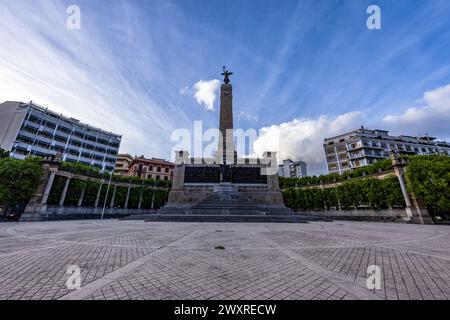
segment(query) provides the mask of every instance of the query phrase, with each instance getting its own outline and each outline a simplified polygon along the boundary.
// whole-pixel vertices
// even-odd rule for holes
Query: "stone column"
[[[68,189],[71,179],[70,177],[67,177],[62,193],[60,197],[59,204],[59,206],[63,206],[64,204]]]
[[[44,172],[39,182],[35,192],[34,192],[26,206],[24,211],[20,218],[20,221],[40,221],[45,220],[45,214],[47,207],[48,198],[51,191],[55,176],[58,173],[60,161],[52,157],[45,157],[42,162],[42,168]],[[45,196],[46,189],[47,191]]]
[[[424,224],[433,224],[433,221],[427,209],[422,205],[419,202],[412,194],[411,198],[407,190],[404,175],[404,170],[403,165],[399,160],[396,153],[392,153],[390,157],[392,162],[393,168],[395,173],[398,178],[403,196],[405,201],[406,207],[405,209],[407,213],[407,220],[413,223]]]
[[[155,185],[153,185],[152,194],[151,209],[152,211],[154,208],[154,203],[156,191]]]
[[[98,207],[101,193],[104,182],[102,180],[102,182],[99,187],[96,198],[94,206],[96,208]]]
[[[114,188],[112,196],[110,203],[110,208],[113,208],[114,207],[114,203],[117,189],[117,185],[115,185]]]
[[[45,189],[41,202],[42,205],[44,205],[47,203],[48,199],[49,196],[52,188],[53,183],[55,178],[56,172],[51,172]]]
[[[399,160],[396,154],[391,152],[391,156],[390,156],[395,175],[397,176],[400,186],[404,199],[406,207],[405,208],[407,215],[407,219],[405,220],[411,220],[413,216],[412,205],[411,200],[407,191],[407,190],[404,177],[404,171],[400,164]]]
[[[128,207],[129,197],[130,195],[131,187],[132,186],[128,185],[127,193],[124,207],[126,210]]]
[[[84,186],[81,192],[77,205],[79,207],[81,207],[83,202],[86,188],[86,186]]]
[[[138,209],[141,209],[142,205],[143,196],[143,192],[144,192],[142,188],[141,187],[140,194],[138,205]]]

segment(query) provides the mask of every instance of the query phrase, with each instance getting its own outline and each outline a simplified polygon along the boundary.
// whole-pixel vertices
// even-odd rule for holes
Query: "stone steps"
[[[283,223],[306,223],[310,221],[330,221],[330,220],[318,217],[297,215],[209,215],[175,214],[171,215],[161,214],[149,215],[145,220],[145,222],[250,222],[260,222]]]
[[[194,205],[188,213],[194,215],[210,215],[214,216],[221,215],[238,215],[247,216],[262,215],[266,215],[266,212],[259,207],[248,199],[242,195],[237,192],[231,192],[226,194],[226,196],[221,196],[216,193],[209,196],[197,205]]]

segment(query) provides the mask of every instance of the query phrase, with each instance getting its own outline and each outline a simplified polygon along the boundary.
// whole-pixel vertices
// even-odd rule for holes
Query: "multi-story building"
[[[173,172],[175,165],[167,160],[155,158],[148,159],[143,156],[134,158],[134,159],[131,163],[129,168],[129,175],[139,177],[145,179],[166,180],[172,180]]]
[[[432,154],[450,155],[450,143],[436,140],[436,138],[428,137],[415,137],[402,135],[400,136],[393,136],[389,135],[389,131],[379,130],[369,130],[362,127],[361,128],[341,135],[324,139],[324,149],[329,173],[337,173],[341,174],[346,171],[373,164],[380,160],[389,158],[391,152],[393,151],[398,153],[427,155]]]
[[[118,154],[117,157],[115,166],[114,170],[114,174],[125,176],[129,174],[130,168],[131,163],[134,159],[135,158],[128,154]]]
[[[305,162],[301,161],[292,161],[291,159],[283,160],[283,164],[279,166],[278,175],[284,177],[292,177],[299,178],[306,177],[307,175],[307,166]]]
[[[98,168],[102,171],[113,171],[121,141],[121,135],[116,134],[84,124],[73,118],[69,118],[31,102],[27,103],[8,101],[0,104],[0,148],[10,151],[12,157],[22,159],[28,156],[49,156],[61,153],[63,161],[80,163]]]

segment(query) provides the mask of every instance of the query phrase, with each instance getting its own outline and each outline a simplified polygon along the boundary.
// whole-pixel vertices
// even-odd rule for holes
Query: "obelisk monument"
[[[236,152],[234,147],[233,124],[233,113],[232,98],[233,100],[232,86],[229,77],[234,73],[227,71],[224,65],[222,75],[225,77],[221,86],[220,107],[220,116],[219,129],[220,133],[218,147],[216,154],[216,161],[218,164],[227,165],[235,164],[236,158]]]

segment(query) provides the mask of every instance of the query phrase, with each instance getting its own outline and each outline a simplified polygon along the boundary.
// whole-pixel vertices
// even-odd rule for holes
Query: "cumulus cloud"
[[[216,79],[205,81],[201,80],[195,84],[193,88],[195,89],[194,97],[199,104],[205,107],[205,109],[210,111],[214,110],[214,104],[216,100],[218,91],[220,87],[220,81]]]
[[[354,111],[333,117],[322,115],[317,118],[298,118],[291,121],[280,124],[262,128],[260,131],[260,136],[253,142],[253,151],[260,155],[265,151],[278,151],[278,161],[290,158],[293,160],[301,160],[307,162],[309,174],[327,173],[323,148],[323,142],[324,138],[334,136],[358,128],[362,122],[362,113],[358,111]]]
[[[412,107],[400,114],[396,115],[388,115],[382,119],[382,123],[385,127],[389,128],[397,133],[409,134],[414,135],[428,133],[445,138],[450,137],[450,84],[424,93],[422,101],[422,106],[416,107]]]

